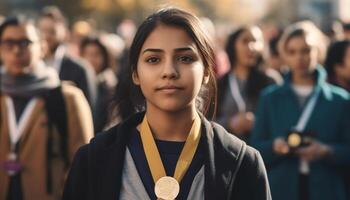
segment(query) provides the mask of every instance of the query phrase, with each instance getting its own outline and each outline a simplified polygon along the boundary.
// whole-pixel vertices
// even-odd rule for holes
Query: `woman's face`
[[[91,43],[85,46],[82,52],[82,57],[88,61],[92,66],[97,74],[101,72],[105,66],[103,66],[103,55],[100,48],[99,48],[97,44]]]
[[[195,101],[203,82],[207,82],[209,77],[205,72],[205,68],[197,46],[190,36],[182,28],[160,24],[154,29],[145,41],[141,49],[138,59],[137,71],[133,75],[133,80],[135,84],[140,86],[143,93],[146,99],[148,110],[154,110],[166,112],[178,112],[187,109],[196,109]]]
[[[252,30],[248,29],[250,30],[243,31],[238,37],[234,46],[236,54],[236,63],[239,65],[247,66],[248,67],[253,66],[255,65],[257,61],[258,51],[258,42],[256,37],[257,36],[253,34]]]
[[[293,72],[300,73],[306,73],[311,71],[316,67],[317,61],[317,49],[308,44],[306,39],[305,36],[297,36],[291,38],[286,42],[285,47],[285,51],[284,60],[286,64],[290,67]]]

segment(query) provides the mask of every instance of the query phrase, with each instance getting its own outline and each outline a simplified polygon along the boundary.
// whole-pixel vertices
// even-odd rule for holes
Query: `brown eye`
[[[145,60],[148,64],[149,63],[153,64],[156,63],[160,61],[160,59],[156,57],[151,57],[149,58],[148,58]]]
[[[177,60],[183,63],[188,64],[193,62],[194,60],[194,58],[190,56],[181,56],[177,58]]]

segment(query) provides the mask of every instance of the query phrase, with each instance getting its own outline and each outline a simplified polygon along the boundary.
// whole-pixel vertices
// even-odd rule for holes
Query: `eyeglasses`
[[[13,39],[8,39],[0,41],[0,45],[4,47],[5,49],[10,50],[14,49],[16,45],[17,46],[21,49],[21,50],[26,49],[28,48],[31,43],[32,45],[32,41],[28,39],[21,39],[17,40]]]

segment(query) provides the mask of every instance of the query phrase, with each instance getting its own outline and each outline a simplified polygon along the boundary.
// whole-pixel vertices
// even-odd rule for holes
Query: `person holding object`
[[[317,45],[321,42],[308,22],[299,22],[287,28],[281,38],[280,49],[286,64],[290,67],[290,71],[285,78],[285,83],[281,86],[272,86],[263,91],[259,102],[255,126],[253,130],[251,141],[253,146],[260,150],[267,166],[272,195],[274,200],[326,200],[330,199],[339,200],[345,200],[344,182],[339,169],[350,162],[350,112],[350,96],[346,91],[326,82],[326,73],[324,68],[318,64],[318,52]]]

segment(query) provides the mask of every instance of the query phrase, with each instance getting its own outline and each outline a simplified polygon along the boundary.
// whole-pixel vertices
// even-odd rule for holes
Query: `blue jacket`
[[[315,132],[316,139],[331,146],[334,151],[334,156],[310,163],[309,188],[310,200],[345,200],[345,188],[340,169],[350,162],[350,95],[344,90],[335,86],[331,85],[326,82],[326,73],[322,66],[318,66],[315,72],[316,88],[321,89],[321,92],[312,114],[304,130]],[[291,128],[296,125],[299,118],[302,112],[302,108],[299,105],[297,97],[291,86],[291,74],[287,74],[284,85],[280,86],[271,86],[264,90],[259,101],[256,117],[256,123],[251,138],[251,144],[257,148],[261,153],[268,170],[268,177],[270,182],[272,197],[275,200],[298,200],[299,176],[299,159],[294,156],[279,156],[274,153],[272,149],[273,140],[278,137],[286,137]]]

